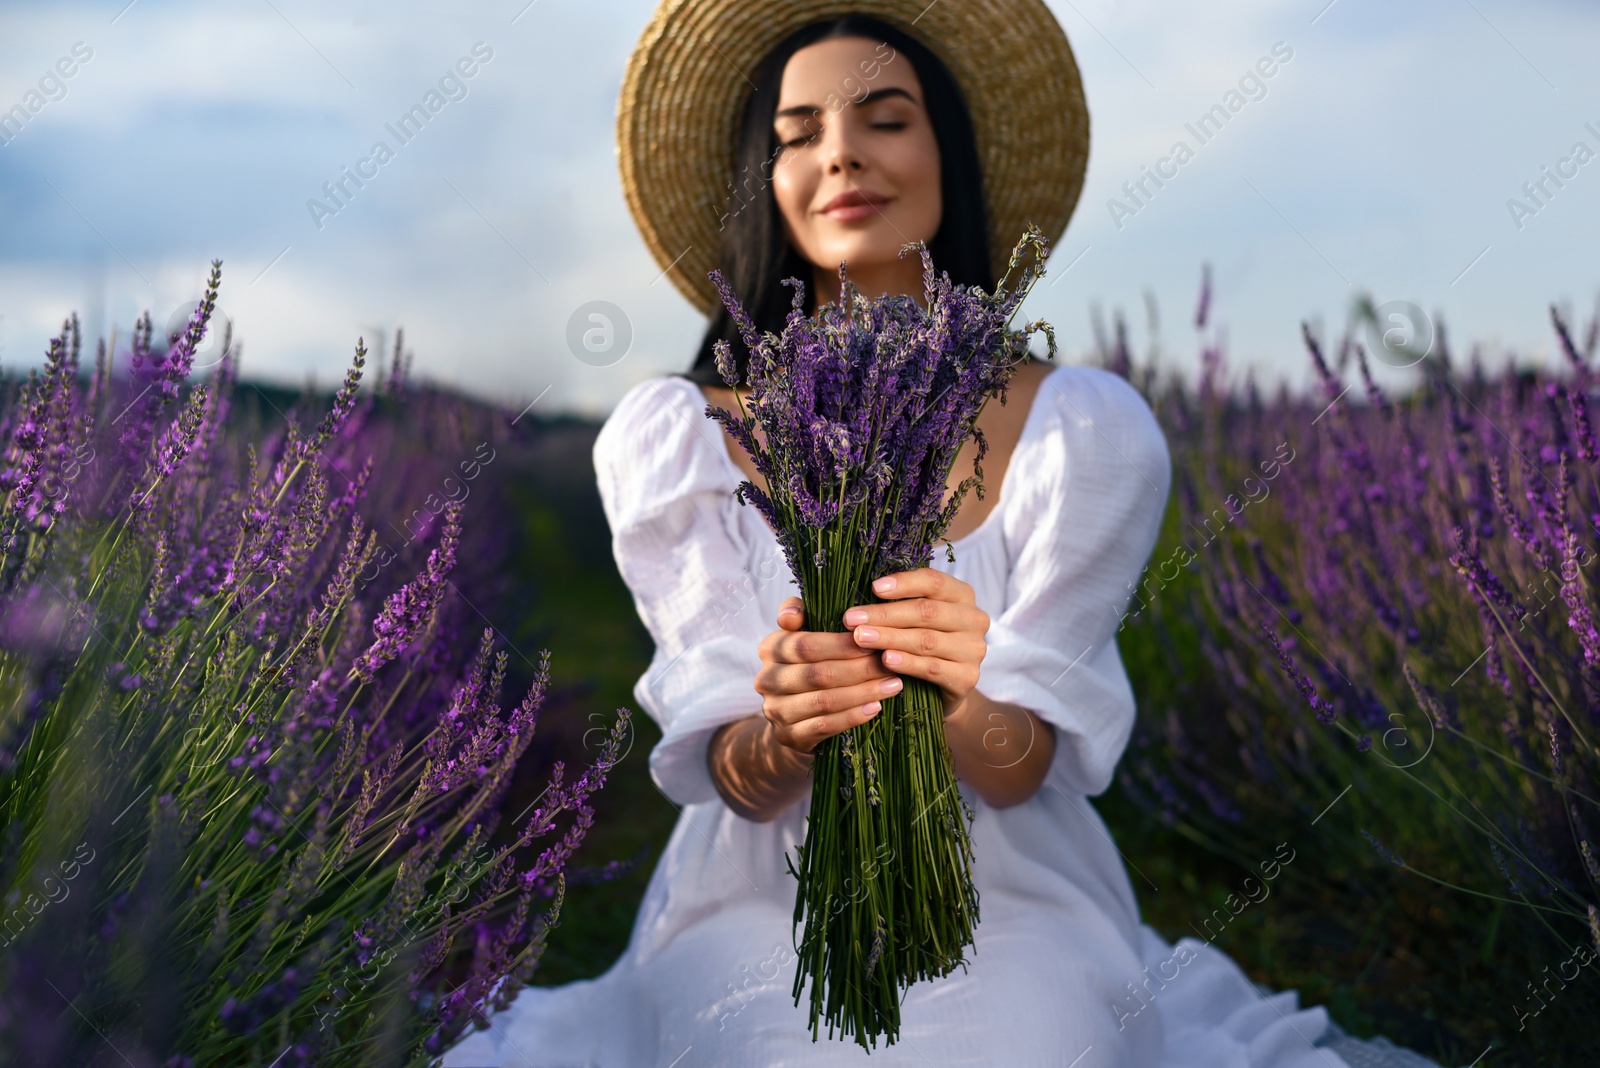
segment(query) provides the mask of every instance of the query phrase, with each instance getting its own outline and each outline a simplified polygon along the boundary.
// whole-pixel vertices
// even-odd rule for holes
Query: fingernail
[[[853,627],[866,622],[868,618],[868,614],[864,609],[854,608],[844,613],[843,620],[846,625]]]
[[[877,580],[872,584],[874,590],[880,594],[891,591],[896,588],[897,582],[896,578],[888,575]]]
[[[903,655],[899,652],[890,650],[883,653],[883,659],[886,665],[893,666],[900,664],[903,659]]]
[[[883,680],[879,685],[879,689],[882,694],[889,695],[898,692],[901,688],[903,684],[900,678],[896,677]]]
[[[881,702],[873,701],[864,706],[863,711],[868,716],[875,716],[882,708]]]
[[[780,618],[789,614],[798,614],[800,610],[792,606],[786,607],[780,610],[779,615]]]
[[[879,634],[876,629],[869,627],[861,627],[856,630],[857,639],[868,642],[872,642],[878,640]]]

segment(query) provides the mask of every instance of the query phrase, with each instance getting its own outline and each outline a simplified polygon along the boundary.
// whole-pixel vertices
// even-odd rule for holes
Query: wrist
[[[943,719],[947,727],[958,728],[968,722],[988,700],[982,693],[975,688],[958,701],[946,707]]]
[[[779,743],[764,715],[754,715],[725,724],[713,733],[707,756],[713,783],[725,804],[738,816],[754,822],[768,822],[804,795],[810,783],[812,758],[809,754],[800,754]]]
[[[815,759],[815,752],[802,752],[782,743],[777,737],[770,722],[762,716],[761,723],[761,744],[772,755],[777,766],[798,774],[809,775]]]

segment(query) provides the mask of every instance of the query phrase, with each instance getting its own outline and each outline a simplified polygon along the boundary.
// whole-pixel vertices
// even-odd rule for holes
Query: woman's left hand
[[[884,575],[873,584],[874,593],[890,602],[856,606],[845,611],[842,623],[853,630],[858,647],[879,650],[884,667],[898,674],[918,677],[941,687],[946,718],[956,711],[976,687],[987,646],[985,638],[991,618],[976,605],[973,586],[937,569],[927,567]]]

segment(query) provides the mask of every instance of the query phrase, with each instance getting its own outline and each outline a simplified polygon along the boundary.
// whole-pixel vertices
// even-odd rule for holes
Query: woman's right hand
[[[803,599],[795,595],[786,599],[778,614],[778,629],[763,638],[757,650],[763,664],[753,686],[763,699],[763,713],[777,742],[808,755],[819,742],[872,719],[881,708],[881,699],[900,691],[904,680],[882,663],[881,652],[860,647],[851,631],[833,632],[804,631]]]

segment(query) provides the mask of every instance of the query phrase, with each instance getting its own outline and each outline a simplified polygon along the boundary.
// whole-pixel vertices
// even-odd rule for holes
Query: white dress
[[[785,598],[797,593],[778,542],[757,510],[732,497],[742,478],[697,386],[676,376],[646,380],[626,393],[594,442],[594,461],[618,565],[657,648],[633,695],[664,733],[648,759],[652,779],[682,814],[648,884],[626,951],[603,976],[550,988],[533,987],[445,1056],[447,1068],[771,1068],[807,1065],[1059,1068],[1347,1068],[1326,1041],[1337,1034],[1322,1008],[1300,1008],[1294,991],[1263,995],[1225,954],[1194,937],[1170,944],[1142,922],[1123,860],[1088,798],[1107,789],[1135,721],[1135,701],[1114,640],[1121,614],[1156,538],[1169,491],[1170,463],[1163,435],[1142,398],[1122,379],[1096,368],[1053,367],[1038,391],[992,510],[980,527],[955,542],[955,563],[937,546],[931,565],[969,582],[991,622],[978,688],[989,697],[1026,706],[1054,725],[1058,744],[1045,784],[1023,804],[997,810],[960,785],[977,818],[970,829],[981,912],[966,970],[912,986],[903,998],[900,1040],[871,1052],[822,1028],[815,1043],[809,1026],[809,985],[799,1008],[793,1001],[795,881],[783,863],[803,839],[810,794],[767,824],[733,815],[716,793],[705,762],[709,735],[725,722],[759,714],[757,647]]]

